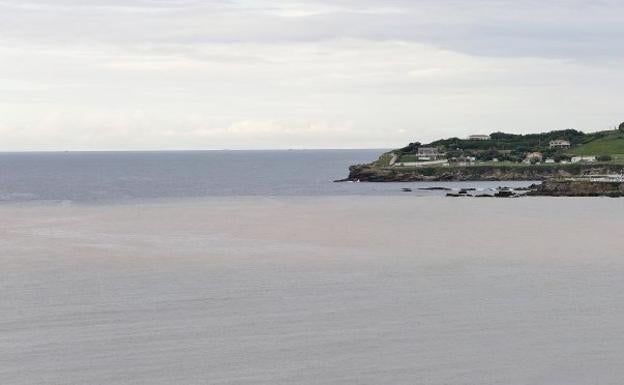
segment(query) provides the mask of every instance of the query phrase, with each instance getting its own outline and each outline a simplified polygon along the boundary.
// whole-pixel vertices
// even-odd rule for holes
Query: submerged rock
[[[452,191],[452,189],[451,188],[443,187],[422,187],[424,188],[419,188],[419,190],[428,191]]]

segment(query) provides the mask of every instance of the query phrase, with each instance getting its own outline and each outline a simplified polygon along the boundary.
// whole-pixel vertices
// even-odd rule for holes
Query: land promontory
[[[624,169],[624,123],[617,129],[587,133],[571,129],[523,135],[498,132],[487,135],[472,135],[464,139],[456,138],[442,139],[426,144],[414,141],[405,147],[384,153],[374,163],[354,165],[349,168],[349,176],[343,181],[382,182],[458,181],[545,180],[588,176],[621,174]]]

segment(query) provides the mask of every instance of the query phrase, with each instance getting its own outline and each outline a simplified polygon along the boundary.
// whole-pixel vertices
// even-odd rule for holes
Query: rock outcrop
[[[595,197],[599,196],[612,197],[624,197],[624,182],[607,182],[603,181],[597,182],[593,181],[571,180],[548,180],[531,188],[533,189],[526,194],[530,196],[554,196],[577,197]]]
[[[349,177],[341,181],[382,182],[407,182],[430,181],[525,181],[529,180],[540,181],[556,178],[565,178],[601,174],[619,174],[622,170],[622,166],[611,165],[581,164],[551,165],[488,166],[446,167],[411,168],[391,167],[381,167],[373,164],[357,165],[349,167]]]

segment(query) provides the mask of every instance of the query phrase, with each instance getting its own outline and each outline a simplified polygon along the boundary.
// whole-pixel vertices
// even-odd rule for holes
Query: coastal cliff
[[[408,168],[381,167],[374,164],[367,164],[363,165],[354,165],[349,168],[349,176],[341,181],[384,182],[408,182],[431,181],[525,181],[529,180],[542,181],[554,178],[567,178],[576,176],[615,174],[622,172],[622,165],[603,164],[534,165],[518,166],[487,166]]]

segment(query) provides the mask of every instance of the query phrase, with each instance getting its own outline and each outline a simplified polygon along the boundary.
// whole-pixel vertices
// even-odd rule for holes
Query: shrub
[[[601,155],[596,157],[597,161],[604,162],[608,162],[613,160],[612,156],[608,155]]]

